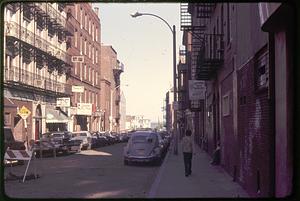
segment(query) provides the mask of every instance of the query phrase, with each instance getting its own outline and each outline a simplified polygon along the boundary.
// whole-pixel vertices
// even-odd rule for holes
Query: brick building
[[[91,3],[77,3],[72,6],[66,6],[67,19],[74,27],[74,36],[67,38],[67,50],[68,54],[72,55],[72,64],[71,75],[67,83],[73,86],[80,86],[84,88],[82,92],[72,92],[71,104],[72,108],[75,112],[70,112],[73,124],[70,128],[70,131],[78,131],[82,130],[99,131],[101,123],[100,100],[100,68],[101,64],[100,60],[101,52],[101,26],[97,7],[94,11]]]
[[[283,4],[233,3],[190,3],[181,5],[181,28],[184,32],[183,37],[183,45],[185,45],[185,62],[180,62],[178,68],[180,109],[182,113],[189,108],[192,113],[193,130],[196,142],[211,155],[219,141],[221,145],[221,164],[228,173],[247,190],[252,197],[284,196],[291,192],[291,184],[292,168],[291,161],[292,153],[291,132],[292,124],[290,120],[292,116],[292,93],[290,74],[292,70],[291,54],[293,38],[291,34],[292,25],[287,23],[286,27],[275,21],[289,11],[289,7]],[[205,82],[206,90],[204,99],[196,101],[188,101],[188,80],[201,80]],[[187,129],[187,123],[191,121],[186,114],[183,120]],[[288,14],[285,20],[292,21],[292,14]],[[267,11],[278,9],[275,15]],[[285,143],[285,148],[279,147],[279,142]],[[278,103],[283,104],[285,109],[280,108]],[[283,64],[284,68],[279,68],[278,64]],[[270,32],[269,36],[262,28]],[[284,172],[284,176],[280,174],[280,170]]]
[[[121,118],[120,109],[120,86],[121,88],[120,77],[121,73],[124,71],[124,67],[122,63],[117,59],[117,53],[112,46],[108,45],[102,45],[101,48],[101,104],[101,108],[103,112],[103,118],[101,124],[101,131],[109,131],[120,132],[120,116]]]

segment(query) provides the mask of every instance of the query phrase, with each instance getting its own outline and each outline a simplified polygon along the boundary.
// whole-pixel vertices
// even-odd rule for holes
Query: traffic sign
[[[23,107],[18,111],[18,116],[19,114],[22,118],[23,119],[25,120],[31,113],[29,109],[28,110],[25,106],[21,106]]]

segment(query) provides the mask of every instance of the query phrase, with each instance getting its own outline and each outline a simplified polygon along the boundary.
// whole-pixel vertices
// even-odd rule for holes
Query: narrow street
[[[6,195],[12,198],[121,198],[141,198],[146,197],[156,176],[159,166],[144,165],[124,166],[122,154],[125,143],[117,144],[92,150],[87,150],[77,154],[72,155],[38,159],[31,164],[28,173],[29,174],[33,173],[34,167],[34,162],[36,162],[37,172],[41,177],[35,180],[28,180],[23,183],[18,181],[9,181],[5,182],[5,191]],[[11,168],[12,173],[20,175],[25,171],[26,165],[16,166]],[[5,175],[8,174],[9,168],[5,168]]]

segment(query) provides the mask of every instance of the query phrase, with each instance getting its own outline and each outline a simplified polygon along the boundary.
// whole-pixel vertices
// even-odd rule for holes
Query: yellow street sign
[[[23,107],[18,111],[18,114],[23,118],[21,119],[26,119],[31,113],[29,109],[28,110],[25,106],[21,106]]]

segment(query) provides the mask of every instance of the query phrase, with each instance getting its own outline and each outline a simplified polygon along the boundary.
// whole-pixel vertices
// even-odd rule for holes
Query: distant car
[[[132,133],[130,138],[125,148],[124,149],[124,165],[128,165],[132,162],[141,162],[154,163],[158,165],[160,165],[162,160],[162,148],[159,141],[159,134],[151,131],[137,131],[133,133]]]
[[[75,131],[77,132],[73,132],[72,135],[75,136],[70,139],[73,140],[82,140],[82,149],[91,149],[92,143],[92,136],[90,132],[88,131]]]

